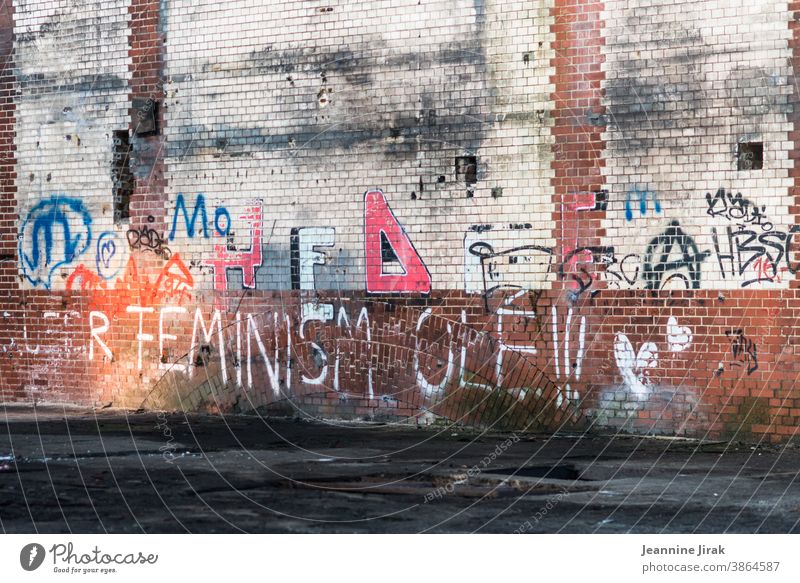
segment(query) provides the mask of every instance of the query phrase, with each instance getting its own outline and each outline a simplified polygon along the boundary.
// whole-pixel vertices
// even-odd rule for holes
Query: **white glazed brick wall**
[[[742,275],[721,272],[712,237],[714,226],[727,246],[726,226],[737,230],[736,221],[707,215],[706,192],[714,196],[718,189],[740,194],[763,210],[776,231],[785,232],[794,221],[787,208],[791,203],[788,196],[791,143],[788,134],[792,127],[787,118],[791,51],[787,44],[791,35],[786,23],[790,18],[786,2],[771,0],[653,0],[636,2],[609,0],[605,1],[605,103],[608,109],[604,176],[610,194],[604,243],[614,247],[617,259],[633,253],[642,257],[649,242],[676,219],[701,250],[712,252],[702,264],[701,288],[738,288],[758,275],[752,266]],[[764,169],[754,171],[737,171],[736,146],[738,141],[764,141]],[[629,189],[637,188],[657,194],[662,210],[658,215],[650,198],[646,215],[641,216],[637,197],[633,201],[633,221],[626,221],[625,202]],[[787,287],[787,274],[779,281],[751,284],[754,289]],[[641,279],[634,287],[644,287]]]
[[[127,130],[129,119],[128,87],[130,60],[128,54],[129,17],[127,0],[78,1],[72,0],[14,0],[15,20],[15,64],[19,91],[16,104],[17,194],[19,214],[22,221],[38,202],[56,195],[80,200],[90,212],[93,241],[104,231],[116,231],[119,241],[125,241],[123,225],[114,226],[112,174],[113,130]],[[94,269],[97,250],[92,245],[84,254],[67,262],[52,274],[51,289],[63,289],[66,276],[81,262]],[[64,247],[64,229],[54,228],[53,251],[60,254]],[[69,220],[74,233],[80,228],[73,213]],[[119,245],[117,261],[121,263],[126,246]],[[22,285],[31,287],[26,279]]]
[[[432,274],[433,289],[464,290],[464,239],[470,225],[494,225],[493,240],[499,249],[531,244],[553,247],[550,112],[552,108],[550,8],[551,1],[402,0],[391,2],[268,2],[174,0],[166,8],[166,118],[167,216],[171,218],[180,192],[192,208],[197,193],[204,193],[210,218],[216,205],[224,205],[233,217],[234,244],[247,247],[247,229],[237,218],[252,199],[263,199],[265,230],[264,264],[257,274],[258,289],[289,289],[290,274],[289,244],[291,228],[335,227],[335,247],[324,249],[330,262],[315,268],[316,289],[365,290],[364,192],[380,188]],[[181,218],[171,249],[188,261],[203,261],[219,240],[187,237]],[[479,162],[478,182],[470,199],[465,184],[455,181],[455,157],[476,154]],[[533,263],[519,276],[526,287],[548,287],[546,266]],[[210,269],[196,275],[196,289],[212,287]],[[229,287],[241,286],[241,272],[230,270]],[[531,226],[511,232],[510,223]],[[492,189],[502,188],[502,196],[493,198]]]

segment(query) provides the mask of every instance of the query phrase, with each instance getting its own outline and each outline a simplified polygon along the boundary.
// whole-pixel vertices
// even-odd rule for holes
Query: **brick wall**
[[[231,2],[131,0],[93,3],[16,1],[1,8],[0,185],[0,387],[5,401],[40,401],[217,411],[249,411],[427,422],[439,417],[479,426],[550,431],[565,428],[780,440],[794,434],[800,412],[794,360],[797,277],[794,60],[797,8],[775,0],[622,2],[615,0],[324,2]]]

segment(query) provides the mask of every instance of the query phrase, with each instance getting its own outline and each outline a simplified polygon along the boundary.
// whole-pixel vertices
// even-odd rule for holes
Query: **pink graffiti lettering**
[[[593,253],[589,250],[585,250],[570,257],[568,256],[578,247],[579,233],[579,212],[596,209],[596,198],[594,192],[578,192],[570,194],[565,202],[562,214],[562,239],[563,243],[562,257],[569,257],[564,266],[564,273],[574,273],[577,264],[588,264],[593,263]],[[570,284],[574,289],[579,287],[578,282],[574,281]]]
[[[382,191],[376,190],[365,193],[365,246],[367,289],[368,293],[429,293],[431,289],[431,277],[429,272],[404,229],[399,223],[390,208]],[[385,264],[391,256],[391,261],[398,262],[401,273],[387,273]]]
[[[214,245],[215,258],[204,261],[203,265],[212,267],[214,271],[214,285],[216,291],[226,291],[228,286],[227,275],[227,269],[232,268],[242,269],[243,275],[243,286],[249,288],[255,288],[256,268],[261,267],[262,261],[263,202],[258,200],[257,205],[250,207],[245,214],[240,215],[239,219],[251,221],[251,244],[249,249],[240,251],[230,251],[225,243]]]

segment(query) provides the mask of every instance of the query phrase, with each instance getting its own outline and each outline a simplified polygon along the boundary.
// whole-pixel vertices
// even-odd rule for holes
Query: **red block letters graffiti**
[[[206,266],[214,267],[215,291],[227,291],[227,268],[240,268],[243,272],[243,286],[247,288],[255,288],[255,282],[256,268],[261,267],[262,261],[263,202],[259,201],[238,218],[245,220],[249,220],[251,224],[251,244],[249,250],[239,251],[229,251],[226,241],[214,246],[215,258],[202,262]]]
[[[389,207],[382,191],[376,190],[365,193],[365,246],[367,289],[368,293],[429,293],[431,289],[431,276],[405,231],[399,223]],[[398,262],[397,273],[389,272],[386,263]]]

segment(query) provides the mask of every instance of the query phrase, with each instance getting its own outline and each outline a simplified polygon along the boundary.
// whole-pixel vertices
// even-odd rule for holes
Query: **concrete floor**
[[[429,429],[383,425],[318,423],[239,416],[220,417],[47,408],[0,407],[0,525],[5,532],[277,532],[592,532],[704,532],[800,532],[800,452],[799,448],[641,438],[626,436],[511,436],[443,426]]]

